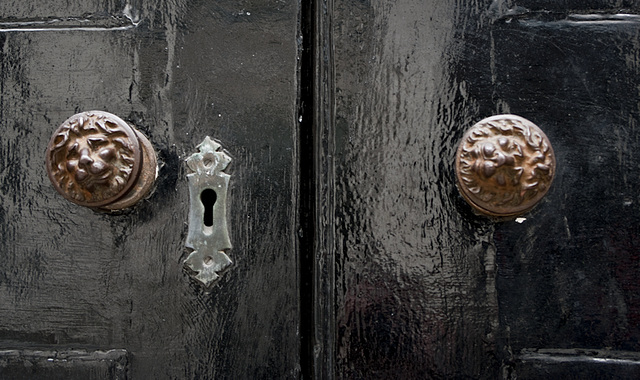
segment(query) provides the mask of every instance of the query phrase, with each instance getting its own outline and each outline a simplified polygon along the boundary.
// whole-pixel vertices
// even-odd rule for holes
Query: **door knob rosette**
[[[502,217],[516,216],[528,211],[536,205],[548,191],[555,175],[556,162],[552,147],[547,137],[540,128],[527,119],[513,115],[498,115],[481,120],[466,132],[458,148],[456,158],[456,174],[458,187],[465,200],[480,213],[491,216]]]
[[[53,134],[46,153],[46,165],[49,178],[58,192],[70,201],[83,206],[113,210],[123,209],[132,206],[149,192],[156,177],[157,160],[153,148],[146,137],[115,115],[101,111],[90,111],[77,114],[66,120]]]

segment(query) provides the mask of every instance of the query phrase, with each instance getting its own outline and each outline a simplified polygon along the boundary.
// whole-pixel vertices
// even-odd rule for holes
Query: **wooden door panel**
[[[0,3],[0,164],[0,376],[17,378],[31,364],[47,376],[162,378],[294,378],[313,373],[326,378],[542,378],[550,376],[633,376],[637,371],[637,193],[638,45],[636,5],[626,1],[483,1],[475,2],[398,0],[286,2],[196,1],[94,2]],[[155,192],[132,210],[108,215],[73,205],[54,192],[44,171],[43,154],[52,131],[71,114],[90,109],[108,110],[135,124],[153,143],[161,164]],[[493,220],[474,214],[456,190],[453,161],[459,139],[467,128],[486,116],[509,112],[530,118],[549,135],[558,159],[557,179],[547,197],[520,221]],[[233,266],[208,293],[182,270],[188,201],[184,161],[207,134],[218,139],[233,158],[228,202]],[[94,360],[61,361],[69,353]]]
[[[22,349],[18,350],[0,350],[0,377],[4,379],[21,380],[42,380],[87,379],[110,379],[123,380],[128,378],[128,370],[129,358],[126,350],[91,351],[81,350],[49,350],[43,349],[37,350]]]
[[[493,34],[495,66],[494,98],[504,103],[505,109],[536,119],[553,142],[558,160],[557,180],[543,207],[535,210],[523,224],[501,224],[494,235],[499,259],[498,284],[501,322],[506,350],[515,353],[528,349],[562,349],[611,350],[607,357],[629,360],[625,351],[638,351],[638,317],[639,313],[637,253],[640,241],[637,190],[639,157],[637,153],[638,131],[638,28],[640,18],[632,15],[620,16],[607,9],[587,15],[577,14],[551,19],[524,16],[511,22],[497,22]],[[609,373],[614,374],[616,370],[609,362]],[[593,360],[601,358],[602,353],[596,353]]]
[[[99,13],[90,2],[47,2],[30,2],[30,9],[4,7],[0,28],[0,103],[1,217],[0,240],[3,258],[0,263],[0,348],[26,353],[36,350],[55,352],[78,349],[88,352],[122,349],[129,354],[127,375],[133,378],[294,378],[299,371],[297,257],[295,250],[295,155],[297,38],[298,12],[296,3],[282,2],[269,7],[261,2],[139,2],[128,8],[102,4]],[[154,193],[131,210],[109,215],[68,203],[51,187],[44,168],[44,151],[51,135],[60,123],[76,112],[95,109],[109,111],[135,124],[151,141],[158,154],[160,169]],[[183,271],[189,201],[184,160],[207,135],[220,140],[234,160],[228,170],[232,176],[228,204],[233,266],[208,293]],[[80,12],[89,12],[88,19],[60,25],[38,24],[63,15],[74,17]],[[104,26],[112,15],[119,22]],[[16,19],[27,24],[14,26]]]
[[[125,8],[133,10],[139,9],[141,5],[139,1],[133,1],[128,4],[114,1],[93,0],[61,2],[53,1],[42,2],[35,5],[31,2],[27,1],[13,0],[7,0],[0,3],[0,16],[5,24],[14,24],[10,26],[20,26],[14,23],[28,23],[41,24],[37,26],[42,28],[41,22],[60,22],[71,21],[68,19],[83,19],[90,22],[90,19],[107,19],[111,17],[117,18],[123,16],[123,12]]]
[[[336,218],[337,226],[336,261],[336,363],[338,378],[418,378],[489,377],[497,370],[493,349],[497,323],[495,284],[495,250],[492,245],[493,226],[488,220],[474,216],[457,194],[453,171],[453,160],[458,141],[465,129],[479,119],[477,101],[469,96],[468,87],[475,84],[459,79],[460,62],[468,52],[460,38],[461,23],[478,24],[482,15],[455,2],[381,1],[362,3],[336,0],[334,21],[336,94]]]
[[[334,24],[336,216],[336,369],[339,378],[459,378],[574,376],[630,376],[637,363],[637,267],[634,263],[638,246],[636,128],[638,112],[637,5],[623,2],[545,2],[541,1],[450,3],[405,1],[335,2]],[[505,113],[519,114],[537,123],[551,139],[559,164],[554,186],[542,203],[520,220],[501,221],[475,215],[459,195],[455,185],[453,161],[458,142],[467,128],[484,117]],[[575,371],[580,362],[593,372]]]

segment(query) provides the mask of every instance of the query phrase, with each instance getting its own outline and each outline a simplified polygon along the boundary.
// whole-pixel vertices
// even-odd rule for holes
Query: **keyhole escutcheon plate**
[[[226,252],[232,248],[227,227],[226,212],[226,200],[230,175],[223,172],[231,161],[230,156],[223,151],[220,144],[207,136],[202,143],[198,145],[199,152],[193,154],[185,161],[193,173],[187,174],[190,196],[189,230],[186,242],[186,247],[192,250],[186,259],[184,264],[190,274],[203,285],[209,289],[220,277],[220,273],[230,266],[232,262]]]

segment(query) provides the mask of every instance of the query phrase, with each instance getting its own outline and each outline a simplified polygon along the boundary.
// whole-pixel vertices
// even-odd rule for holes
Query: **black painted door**
[[[333,71],[325,75],[335,86],[335,121],[327,130],[329,142],[322,161],[330,183],[319,204],[329,204],[332,210],[321,213],[332,239],[327,244],[326,260],[335,259],[334,276],[320,279],[335,314],[333,361],[337,378],[499,378],[574,379],[633,378],[640,377],[640,297],[640,239],[639,173],[640,19],[637,1],[466,1],[375,0],[363,2],[334,0],[331,27]],[[518,220],[498,221],[474,214],[456,190],[454,164],[455,151],[464,131],[486,116],[513,113],[532,120],[544,130],[556,151],[558,169],[554,184],[541,204]]]
[[[297,185],[295,171],[297,111],[298,4],[293,1],[20,1],[0,1],[0,187],[0,379],[41,378],[77,379],[130,378],[136,379],[297,378],[300,371],[298,280],[295,238]],[[70,115],[87,110],[105,110],[126,119],[146,134],[156,150],[161,165],[154,193],[131,210],[112,215],[73,205],[55,192],[49,181],[43,164],[45,148],[53,131]],[[232,157],[228,211],[234,265],[208,294],[183,271],[189,202],[185,160],[207,135],[219,140]]]
[[[318,0],[309,2],[241,0],[97,1],[7,1],[0,3],[0,378],[132,378],[136,379],[283,378],[475,378],[635,378],[640,376],[640,352],[639,182],[640,8],[632,1],[518,1]],[[100,213],[66,202],[49,184],[43,163],[45,147],[54,128],[74,113],[95,109],[109,111],[136,125],[153,143],[161,164],[154,194],[130,210],[113,214]],[[465,129],[486,116],[510,112],[530,119],[546,131],[559,161],[555,183],[541,204],[518,220],[498,221],[474,214],[455,189],[454,153]],[[184,160],[208,134],[220,141],[232,157],[228,213],[234,266],[207,292],[183,270],[189,201]]]

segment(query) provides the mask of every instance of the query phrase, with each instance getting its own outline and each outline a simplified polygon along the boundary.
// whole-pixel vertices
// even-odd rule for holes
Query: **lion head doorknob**
[[[89,111],[74,115],[68,119],[54,132],[46,151],[46,166],[49,177],[57,191],[67,199],[79,205],[106,210],[117,210],[131,207],[150,192],[156,177],[157,159],[152,146],[145,136],[115,115],[101,111]]]
[[[542,199],[549,189],[554,177],[556,162],[552,147],[546,135],[531,121],[515,115],[497,115],[482,120],[470,128],[465,134],[458,148],[456,158],[456,174],[458,187],[463,197],[474,209],[483,214],[498,217],[508,217],[522,214],[530,210]]]

